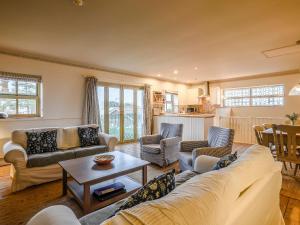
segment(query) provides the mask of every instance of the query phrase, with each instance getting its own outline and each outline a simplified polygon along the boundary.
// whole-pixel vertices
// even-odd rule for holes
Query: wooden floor
[[[9,166],[2,166],[0,169],[0,225],[20,225],[24,224],[36,213],[42,209],[51,205],[62,204],[71,208],[75,213],[79,217],[83,216],[83,213],[73,198],[69,195],[62,197],[61,194],[61,181],[56,181],[33,187],[27,189],[16,193],[10,193],[10,186],[11,182],[9,176]],[[285,219],[286,225],[295,225],[300,224],[300,182],[289,176],[285,175],[283,177],[283,183],[281,193],[281,209]],[[127,144],[125,145],[118,145],[117,150],[139,157],[139,144]],[[148,179],[151,179],[159,174],[165,172],[157,166],[151,165],[148,170]],[[242,152],[250,145],[240,144],[234,144],[234,151]],[[131,177],[137,180],[141,180],[141,172],[137,172],[130,175]],[[178,164],[174,164],[164,170],[168,170],[174,167],[178,169]],[[292,170],[283,172],[287,174],[292,174]]]

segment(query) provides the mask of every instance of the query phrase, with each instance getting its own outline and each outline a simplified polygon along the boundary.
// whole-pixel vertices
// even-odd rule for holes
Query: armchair
[[[193,170],[194,164],[197,157],[201,155],[205,155],[219,158],[231,153],[234,135],[234,130],[232,129],[217,127],[213,126],[209,128],[208,136],[208,140],[200,141],[183,141],[180,143],[179,162],[181,171],[188,170]]]
[[[180,145],[180,141],[182,140],[183,124],[175,124],[161,123],[160,134],[152,135],[148,135],[140,138],[141,154],[141,158],[148,161],[158,165],[164,167],[178,160],[178,156]]]

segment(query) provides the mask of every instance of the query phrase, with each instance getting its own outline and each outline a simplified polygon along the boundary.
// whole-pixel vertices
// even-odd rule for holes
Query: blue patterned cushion
[[[50,131],[42,131],[38,132],[34,131],[30,132],[26,132],[27,138],[27,147],[26,151],[28,155],[35,154],[37,154],[49,152],[55,152],[57,149],[57,140],[56,142],[57,136],[57,130],[52,130]]]
[[[83,147],[97,145],[99,145],[99,134],[98,136],[99,127],[79,127],[78,129],[78,133],[80,141],[80,146]]]
[[[165,174],[159,176],[155,178],[150,181],[139,190],[128,198],[120,207],[121,208],[117,209],[115,213],[119,212],[118,211],[130,208],[143,202],[154,200],[162,197],[166,195],[174,189],[175,189],[175,170],[172,170],[172,171]]]
[[[214,170],[218,170],[220,169],[228,166],[237,159],[237,152],[233,153],[235,154],[229,154],[220,158],[220,159],[216,164],[213,169]]]

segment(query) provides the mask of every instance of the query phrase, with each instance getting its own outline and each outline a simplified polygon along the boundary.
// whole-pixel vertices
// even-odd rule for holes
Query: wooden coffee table
[[[115,158],[112,163],[108,165],[98,166],[93,162],[94,156],[90,156],[74,159],[59,162],[59,164],[63,169],[63,195],[67,195],[67,189],[74,196],[76,200],[83,209],[85,214],[104,207],[127,197],[136,191],[147,182],[147,166],[151,163],[118,151],[113,152],[105,153],[102,154],[111,154],[115,156]],[[114,182],[122,182],[125,186],[127,192],[103,201],[97,200],[93,195],[94,190],[100,187],[113,183]],[[125,175],[139,170],[142,170],[142,184],[139,183]],[[71,177],[68,179],[68,175]]]

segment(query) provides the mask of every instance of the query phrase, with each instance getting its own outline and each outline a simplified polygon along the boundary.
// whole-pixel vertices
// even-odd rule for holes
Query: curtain
[[[145,84],[144,89],[144,95],[143,108],[144,106],[143,117],[144,121],[143,126],[143,131],[144,135],[150,135],[151,133],[151,128],[152,118],[151,113],[152,115],[151,102],[151,90],[150,85]]]
[[[99,126],[100,131],[102,131],[99,116],[100,116],[99,111],[98,97],[97,90],[97,78],[93,77],[86,77],[85,80],[85,95],[83,113],[83,123],[86,124],[98,124]]]

